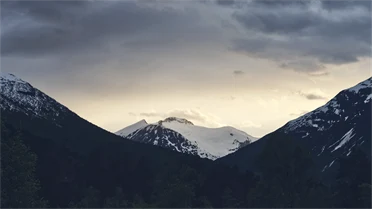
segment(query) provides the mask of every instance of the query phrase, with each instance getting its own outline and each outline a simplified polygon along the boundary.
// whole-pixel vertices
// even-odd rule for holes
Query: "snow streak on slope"
[[[340,148],[344,145],[352,138],[356,135],[354,134],[353,133],[354,129],[353,128],[351,129],[340,139],[342,141],[330,152],[333,152]]]

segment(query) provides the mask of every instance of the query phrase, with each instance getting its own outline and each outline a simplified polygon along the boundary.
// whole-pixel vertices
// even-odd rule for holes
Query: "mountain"
[[[277,133],[281,133],[302,143],[310,150],[321,172],[325,172],[329,175],[333,174],[337,167],[338,161],[341,157],[348,157],[356,148],[360,148],[367,156],[371,157],[371,125],[372,77],[353,87],[340,92],[332,99],[324,105],[298,118],[288,122],[284,126],[273,132],[263,137],[259,140],[219,160],[223,162],[236,165],[243,169],[255,169],[254,160],[256,156],[260,153],[267,141]]]
[[[200,156],[200,157],[214,160],[237,150],[255,140],[257,139],[249,135],[232,127],[208,128],[194,125],[192,122],[182,118],[170,117],[153,124],[148,124],[144,119],[115,133],[118,135],[141,143],[151,144],[167,148],[178,152]]]
[[[46,119],[50,120],[55,121],[61,118],[67,117],[67,115],[76,115],[70,111],[65,107],[54,100],[37,89],[33,88],[30,84],[18,78],[12,74],[2,73],[0,77],[1,99],[0,106],[1,110],[8,110],[14,112],[22,113],[31,117]]]
[[[176,169],[180,166],[200,166],[205,167],[214,166],[211,161],[194,156],[186,155],[159,147],[135,142],[130,140],[126,140],[99,127],[83,119],[63,105],[26,82],[11,74],[2,73],[0,77],[0,93],[1,123],[2,127],[1,132],[2,137],[6,137],[20,133],[24,142],[37,157],[37,165],[36,172],[41,184],[41,195],[50,202],[51,207],[68,207],[69,203],[79,199],[87,188],[91,186],[101,191],[101,198],[112,194],[118,186],[125,185],[124,191],[131,199],[136,194],[146,195],[153,183],[153,178],[168,168]],[[2,162],[3,166],[10,162]]]

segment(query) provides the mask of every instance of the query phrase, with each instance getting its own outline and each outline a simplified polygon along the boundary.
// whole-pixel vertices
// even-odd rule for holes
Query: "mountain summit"
[[[195,125],[192,122],[186,119],[182,118],[173,117],[169,117],[163,120],[161,120],[158,122],[160,125],[164,122],[177,122],[182,124],[193,125]]]
[[[160,146],[171,149],[175,151],[199,156],[203,158],[208,158],[214,160],[233,152],[257,139],[243,132],[232,127],[208,128],[195,125],[190,121],[186,119],[174,117],[170,117],[153,124],[146,124],[140,121],[116,132],[117,135],[139,142]]]
[[[73,114],[69,109],[62,105],[52,98],[35,88],[33,86],[12,74],[6,73],[0,73],[0,80],[1,96],[0,109],[4,111],[5,109],[17,112],[20,112],[33,117],[48,119],[55,121],[68,115]]]

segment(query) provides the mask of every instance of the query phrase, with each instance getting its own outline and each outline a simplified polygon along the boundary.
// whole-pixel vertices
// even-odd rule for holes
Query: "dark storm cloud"
[[[218,5],[227,6],[234,5],[236,3],[235,0],[216,0],[216,2]]]
[[[198,33],[193,33],[193,29],[198,31],[198,21],[199,15],[193,10],[184,11],[168,7],[157,8],[131,1],[22,1],[18,2],[7,2],[2,3],[1,12],[6,11],[2,16],[2,21],[7,23],[2,26],[1,41],[2,42],[1,51],[3,56],[12,55],[25,55],[29,56],[48,55],[54,52],[60,53],[67,52],[75,52],[76,49],[81,52],[88,51],[94,48],[108,48],[110,45],[123,46],[142,39],[151,44],[163,44],[167,42],[182,41],[188,38],[197,39]]]
[[[369,7],[372,6],[372,2],[369,0],[318,0],[328,9],[341,8],[356,5],[361,5]],[[301,5],[305,5],[314,0],[253,0],[254,2],[261,3],[269,5],[285,5],[292,4]]]
[[[101,63],[103,59],[121,60],[140,49],[147,48],[155,49],[168,47],[172,49],[178,46],[190,46],[190,44],[212,42],[211,46],[221,45],[234,51],[258,58],[271,60],[277,63],[279,68],[291,69],[303,73],[323,72],[327,64],[340,64],[356,62],[360,59],[371,55],[371,1],[260,1],[223,0],[186,2],[178,3],[161,1],[106,1],[1,1],[1,57],[36,57],[55,56],[67,68],[76,69],[75,62],[88,63],[96,62]],[[217,12],[220,19],[216,20]]]
[[[246,30],[248,38],[240,38],[233,41],[233,50],[244,53],[250,56],[272,60],[278,63],[279,66],[293,69],[302,72],[318,71],[324,68],[324,64],[342,64],[355,62],[364,57],[369,57],[371,54],[371,24],[370,3],[364,3],[336,1],[329,2],[311,1],[254,1],[241,10],[235,12],[233,16]],[[283,64],[283,61],[288,62]]]
[[[5,17],[10,14],[21,13],[28,14],[29,16],[42,21],[53,22],[61,21],[63,18],[67,18],[66,14],[72,14],[72,11],[77,10],[88,8],[89,2],[84,0],[74,1],[40,1],[34,0],[32,1],[2,1],[0,5],[1,5],[2,9],[2,17]],[[4,14],[3,12],[9,12]]]

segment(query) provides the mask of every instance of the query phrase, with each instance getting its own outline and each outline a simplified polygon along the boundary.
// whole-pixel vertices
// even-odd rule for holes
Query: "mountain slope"
[[[319,168],[322,172],[333,173],[337,166],[337,162],[340,157],[348,157],[354,148],[360,148],[369,156],[371,156],[371,106],[372,98],[371,94],[372,86],[372,77],[353,87],[342,91],[324,105],[298,118],[288,122],[282,127],[270,134],[232,154],[220,159],[221,162],[238,165],[242,169],[255,169],[254,162],[255,158],[260,152],[269,138],[278,133],[282,133],[305,144],[309,149],[314,157]]]
[[[1,99],[0,108],[3,110],[9,110],[15,112],[19,112],[23,113],[32,117],[36,117],[46,119],[57,120],[58,118],[62,118],[68,115],[76,115],[65,107],[54,100],[37,89],[33,88],[30,84],[16,77],[12,74],[2,73],[0,77]]]
[[[183,153],[197,155],[203,158],[208,158],[214,160],[235,151],[245,145],[257,139],[249,135],[232,127],[208,128],[194,125],[193,123],[185,119],[173,117],[169,117],[154,124],[150,124],[146,125],[143,120],[116,132],[116,134],[129,139],[140,142],[164,147]],[[129,132],[134,129],[138,129],[131,133]]]
[[[37,170],[37,176],[41,183],[41,195],[50,201],[52,207],[67,207],[70,202],[80,198],[84,191],[90,186],[100,190],[106,197],[120,185],[125,185],[126,194],[146,193],[153,177],[170,166],[174,168],[179,165],[197,165],[212,166],[212,162],[159,147],[130,141],[102,129],[81,118],[64,106],[26,82],[10,74],[2,74],[0,78],[1,83],[0,102],[2,125],[13,133],[21,132],[24,137],[24,142],[37,156],[38,161]],[[2,128],[2,137],[5,134]]]
[[[132,133],[138,130],[147,126],[149,124],[144,120],[142,120],[138,122],[122,129],[116,132],[117,135],[122,136],[127,136]]]

